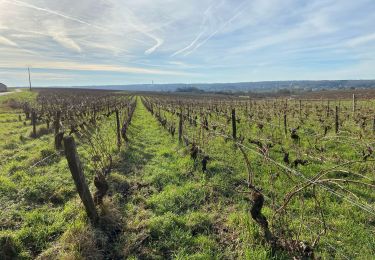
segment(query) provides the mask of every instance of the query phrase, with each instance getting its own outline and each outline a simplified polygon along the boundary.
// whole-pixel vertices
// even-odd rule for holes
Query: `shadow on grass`
[[[121,156],[122,160],[120,162],[118,167],[120,172],[127,175],[134,172],[134,170],[141,171],[145,165],[155,157],[153,153],[145,151],[146,146],[142,143],[138,142],[134,142],[134,144],[131,140],[129,146],[125,149],[126,150],[121,152]]]

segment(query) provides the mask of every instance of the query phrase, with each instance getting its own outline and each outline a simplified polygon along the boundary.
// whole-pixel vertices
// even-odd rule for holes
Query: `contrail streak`
[[[199,40],[206,30],[202,30],[198,35],[189,45],[182,49],[177,51],[170,56],[173,57],[189,49],[194,46],[195,43]]]
[[[201,37],[205,32],[206,30],[206,28],[203,28],[204,26],[207,20],[208,12],[212,9],[213,5],[211,5],[206,9],[204,13],[204,17],[201,23],[200,27],[202,28],[200,32],[194,40],[187,46],[182,49],[179,50],[173,53],[170,57],[173,57],[189,49],[194,46],[194,45]]]
[[[158,38],[154,36],[150,36],[150,34],[147,35],[152,38],[156,41],[156,44],[152,47],[146,50],[145,53],[146,55],[147,53],[147,55],[152,53],[159,47],[164,43],[164,40]]]
[[[215,31],[211,34],[205,39],[199,43],[190,51],[184,54],[184,56],[188,56],[189,55],[200,47],[213,37],[220,31],[225,28],[225,27],[239,16],[242,12],[242,10],[238,12],[228,20],[221,26]]]
[[[73,17],[60,12],[55,11],[47,8],[43,8],[39,6],[33,5],[22,1],[16,0],[3,0],[1,1],[5,2],[19,6],[28,8],[55,15],[63,18],[69,20],[77,22],[100,30],[103,31],[110,32],[107,28],[96,25],[85,21],[79,18]],[[152,34],[132,24],[129,25],[133,27],[138,31],[154,40],[156,42],[155,45],[145,51],[145,54],[150,54],[152,53],[159,47],[164,43],[163,39],[159,38]],[[133,13],[129,14],[133,17],[134,17]]]
[[[21,1],[15,0],[10,1],[8,0],[2,0],[5,2],[19,6],[28,8],[40,11],[58,16],[69,20],[73,21],[90,26],[96,28],[100,30],[105,30],[105,28],[89,23],[81,19],[69,16],[64,14],[50,9],[44,8],[27,3]]]
[[[155,41],[155,45],[148,49],[144,52],[147,56],[148,55],[152,53],[164,43],[163,39],[156,36],[148,31],[146,26],[145,26],[128,7],[124,10],[128,16],[128,23],[127,25],[134,29],[134,30],[139,32],[152,39]]]
[[[189,51],[184,54],[183,56],[187,56],[194,52],[196,50],[203,45],[214,36],[223,29],[230,23],[238,17],[242,13],[244,5],[248,4],[247,3],[246,1],[240,4],[236,9],[236,13],[229,19],[216,30],[207,37],[197,44],[196,44],[203,34],[204,31],[201,31],[201,32],[191,44],[183,49],[176,52],[171,55],[171,57],[184,52],[188,50],[195,45],[195,47]],[[210,6],[205,12],[205,18],[202,23],[202,25],[206,22],[207,16],[208,11],[210,10],[212,6]]]
[[[19,45],[18,44],[11,40],[7,38],[0,35],[0,44],[7,45],[7,46],[11,46],[15,47]]]

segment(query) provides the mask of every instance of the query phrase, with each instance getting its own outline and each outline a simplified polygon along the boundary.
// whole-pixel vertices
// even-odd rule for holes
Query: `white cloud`
[[[80,40],[80,43],[85,46],[93,49],[97,49],[104,50],[110,52],[114,55],[117,55],[121,53],[129,53],[129,50],[119,47],[117,47],[111,44],[105,42],[103,43],[99,41],[98,42],[94,42],[85,40]]]
[[[0,0],[0,61],[2,69],[22,67],[28,64],[48,69],[87,71],[112,73],[137,74],[140,81],[150,75],[155,75],[155,81],[159,76],[170,75],[168,80],[188,82],[192,80],[213,81],[225,81],[231,79],[240,81],[258,79],[262,76],[264,80],[276,78],[280,75],[275,66],[281,65],[287,67],[285,77],[291,78],[295,77],[292,72],[298,65],[308,70],[323,71],[323,63],[338,63],[331,66],[347,72],[356,64],[368,59],[368,53],[375,53],[375,38],[373,26],[375,22],[375,2],[370,0],[343,0],[338,2],[334,0],[313,0],[309,1],[291,0],[218,0],[191,0],[187,1],[165,0],[82,0],[78,1],[68,0],[60,1],[38,0]],[[250,75],[246,73],[254,68],[258,71]],[[272,65],[258,66],[266,62]],[[91,77],[95,78],[97,73],[91,73]],[[198,74],[203,77],[194,77]]]
[[[357,37],[352,39],[347,42],[347,45],[351,47],[355,47],[359,45],[365,44],[370,42],[375,41],[375,33],[370,33],[372,34],[368,34]]]
[[[78,18],[72,17],[68,15],[46,8],[43,8],[26,2],[15,0],[2,0],[2,1],[19,6],[28,8],[43,12],[57,16],[76,22],[103,30],[104,28],[97,26]]]
[[[81,52],[82,50],[80,46],[72,39],[60,32],[53,32],[51,35],[54,40],[66,48],[77,52]]]
[[[56,73],[40,72],[31,71],[32,80],[59,80],[63,81],[64,80],[69,80],[74,78],[73,75],[69,75]],[[0,76],[5,78],[6,77],[11,77],[24,78],[26,82],[27,78],[27,71],[25,70],[24,72],[16,71],[7,71],[9,72],[0,71]]]
[[[84,71],[109,72],[140,74],[163,75],[173,75],[177,76],[186,75],[193,75],[192,73],[188,73],[184,72],[169,70],[153,69],[147,68],[126,66],[106,64],[90,63],[82,63],[66,61],[34,61],[31,63],[33,68],[38,69],[70,70]],[[0,59],[0,68],[10,68],[14,69],[19,68],[25,66],[22,64],[20,64],[20,61],[13,62],[9,61],[2,62]]]
[[[5,37],[1,36],[0,37],[0,44],[6,45],[9,46],[18,46],[17,43],[16,43],[13,41]]]

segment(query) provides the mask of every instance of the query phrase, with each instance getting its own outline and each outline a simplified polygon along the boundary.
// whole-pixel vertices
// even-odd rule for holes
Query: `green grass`
[[[211,158],[208,164],[208,173],[202,173],[199,166],[194,165],[187,148],[177,142],[177,137],[172,138],[168,133],[145,108],[139,98],[128,136],[130,141],[118,151],[116,144],[116,132],[114,115],[102,120],[96,133],[92,133],[98,140],[96,145],[104,145],[113,156],[113,171],[108,177],[110,188],[103,207],[99,209],[102,219],[98,228],[91,227],[78,197],[64,156],[60,153],[41,163],[35,163],[54,153],[53,134],[49,133],[35,139],[31,138],[29,120],[24,126],[24,118],[21,111],[8,108],[7,102],[10,98],[33,101],[35,93],[23,92],[0,97],[0,119],[2,126],[0,134],[5,137],[0,143],[0,246],[7,248],[9,254],[20,259],[94,259],[113,258],[136,259],[291,259],[284,251],[272,254],[270,246],[266,244],[259,226],[252,219],[249,212],[251,206],[246,191],[247,170],[240,152],[234,147],[232,142],[220,137],[206,136],[209,141],[203,145]],[[326,259],[344,259],[343,255],[359,259],[369,259],[375,254],[374,217],[354,207],[349,203],[319,189],[319,198],[329,230],[316,249],[316,255]],[[257,185],[263,187],[267,197],[263,211],[273,228],[286,224],[294,231],[302,228],[300,240],[311,241],[321,227],[316,214],[311,189],[304,191],[289,207],[287,224],[273,215],[274,206],[271,199],[280,202],[292,186],[286,174],[249,151],[249,156]],[[309,176],[324,168],[335,164],[334,159],[343,160],[358,156],[351,143],[338,144],[331,135],[321,143],[327,150],[327,162],[299,166],[298,170]],[[90,188],[94,190],[92,179],[98,166],[93,158],[93,150],[84,139],[76,136],[78,150]],[[306,153],[314,157],[320,157],[305,138],[299,147],[286,137],[283,145],[289,149],[292,157]],[[267,127],[262,132],[254,126],[250,128],[244,124],[239,126],[239,133],[246,133],[261,138],[270,138],[282,134]],[[351,166],[350,171],[367,173],[374,169],[374,163]],[[368,190],[357,188],[354,193],[360,193],[374,204],[373,196]],[[282,162],[282,154],[271,151],[271,157]],[[307,216],[310,227],[300,226],[301,218]],[[198,136],[193,128],[185,126],[186,134]],[[177,117],[166,113],[168,119],[177,121]],[[307,130],[303,134],[304,138],[310,134]],[[352,126],[348,124],[347,129],[354,131]],[[281,147],[278,143],[275,151]],[[46,126],[40,124],[38,129]]]
[[[291,160],[298,158],[308,159],[310,164],[294,168],[308,178],[313,176],[319,172],[348,161],[358,160],[359,163],[338,167],[348,173],[333,172],[326,176],[333,178],[346,176],[355,179],[362,180],[353,174],[360,173],[374,180],[374,161],[363,162],[361,150],[368,146],[373,146],[373,134],[369,124],[364,131],[351,121],[350,102],[341,102],[342,110],[342,118],[349,114],[349,120],[343,120],[340,133],[337,137],[334,130],[330,130],[326,137],[321,136],[317,137],[317,143],[325,149],[324,153],[318,152],[314,146],[315,138],[312,134],[322,134],[318,120],[318,116],[313,109],[308,120],[298,132],[301,138],[300,144],[293,142],[289,136],[284,134],[283,128],[279,129],[277,115],[271,118],[272,125],[265,125],[261,131],[254,123],[248,123],[242,109],[237,109],[237,116],[241,118],[241,123],[237,124],[238,136],[240,135],[263,141],[272,141],[275,145],[270,151],[269,156],[279,162],[283,161],[282,147],[289,151]],[[257,236],[259,227],[254,226],[248,212],[251,204],[246,199],[247,195],[241,192],[246,190],[247,169],[242,154],[234,147],[233,142],[205,132],[203,138],[199,127],[193,127],[185,120],[184,125],[184,133],[197,142],[211,158],[208,165],[209,172],[202,178],[209,189],[207,201],[213,200],[223,208],[215,208],[212,212],[223,212],[229,208],[235,208],[235,213],[229,212],[225,214],[241,215],[241,222],[237,222],[236,232],[241,241],[240,246],[236,251],[236,257],[251,259],[262,259],[271,257],[270,251],[264,244],[263,236]],[[284,232],[284,238],[304,240],[312,243],[322,229],[321,217],[316,205],[311,188],[305,190],[298,196],[294,198],[288,207],[287,214],[281,218],[273,213],[276,208],[282,205],[285,195],[298,183],[303,183],[305,179],[286,172],[253,152],[254,145],[249,144],[246,137],[244,144],[252,150],[245,149],[251,163],[251,170],[255,177],[255,184],[263,189],[266,199],[264,213],[270,222],[272,229],[276,232]],[[374,215],[331,193],[321,187],[317,186],[315,190],[321,205],[327,227],[327,233],[321,237],[319,245],[315,251],[318,256],[341,259],[350,258],[366,259],[375,254],[373,239],[374,227],[373,223]],[[354,202],[364,202],[373,208],[374,202],[374,194],[371,188],[366,188],[350,184],[343,184],[344,188],[356,194],[359,198],[343,192],[336,186],[328,184],[326,186],[347,197],[349,195]],[[231,130],[224,117],[212,113],[207,120],[212,123],[217,121],[227,126],[219,126],[217,131],[223,130],[225,134],[230,135]],[[258,106],[263,108],[250,110],[256,113],[255,118],[260,117],[261,113],[274,112],[264,108],[268,101],[258,101]],[[178,115],[162,110],[161,115],[178,126]],[[296,127],[300,124],[298,116],[294,117],[288,116],[288,128]],[[249,252],[254,252],[254,248],[260,248],[259,254],[250,256]],[[276,252],[275,258],[284,258],[281,252]],[[199,104],[196,112],[199,120]],[[204,174],[194,173],[195,177]],[[250,230],[248,222],[253,226]],[[356,244],[355,240],[362,242]]]
[[[33,92],[21,92],[0,97],[1,135],[4,141],[0,142],[0,209],[1,213],[0,220],[1,225],[0,238],[10,241],[10,252],[14,251],[22,259],[30,259],[34,258],[49,248],[53,248],[64,240],[64,234],[68,233],[78,225],[86,230],[91,231],[82,206],[78,198],[70,172],[62,151],[55,151],[53,143],[53,134],[49,133],[35,139],[30,137],[31,128],[30,121],[26,121],[22,111],[8,107],[8,101],[12,99],[20,101],[25,100],[32,102],[37,94]],[[78,150],[90,188],[94,189],[92,181],[96,166],[92,159],[92,147],[83,139],[76,137],[76,141],[79,145]],[[109,139],[115,140],[115,120],[113,116],[103,119],[98,127],[102,132],[92,134],[101,137],[100,144],[107,143]],[[64,253],[80,255],[80,250],[74,247],[64,249]],[[112,153],[116,145],[111,143],[108,148]],[[20,114],[23,121],[17,120]],[[38,129],[45,126],[38,124]]]
[[[248,208],[239,208],[243,199],[230,197],[230,182],[226,184],[223,190],[214,190],[208,184],[207,177],[195,167],[193,162],[184,147],[180,146],[176,140],[169,135],[145,109],[139,101],[129,133],[130,143],[124,154],[119,173],[125,176],[129,180],[130,186],[134,187],[123,207],[127,228],[118,243],[123,257],[133,259],[163,259],[167,258],[180,259],[201,259],[246,258],[246,254],[263,260],[269,257],[270,251],[268,247],[259,242],[256,252],[251,250],[257,241],[249,241],[237,228],[232,222],[231,218],[242,215],[249,216],[247,212]],[[221,166],[217,165],[216,173],[222,171]],[[212,179],[219,178],[212,175]]]

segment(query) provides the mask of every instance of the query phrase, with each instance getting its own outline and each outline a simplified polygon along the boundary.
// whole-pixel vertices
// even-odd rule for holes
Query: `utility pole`
[[[31,85],[31,78],[30,73],[30,69],[28,66],[28,70],[29,84],[29,90],[31,91],[32,86]]]

